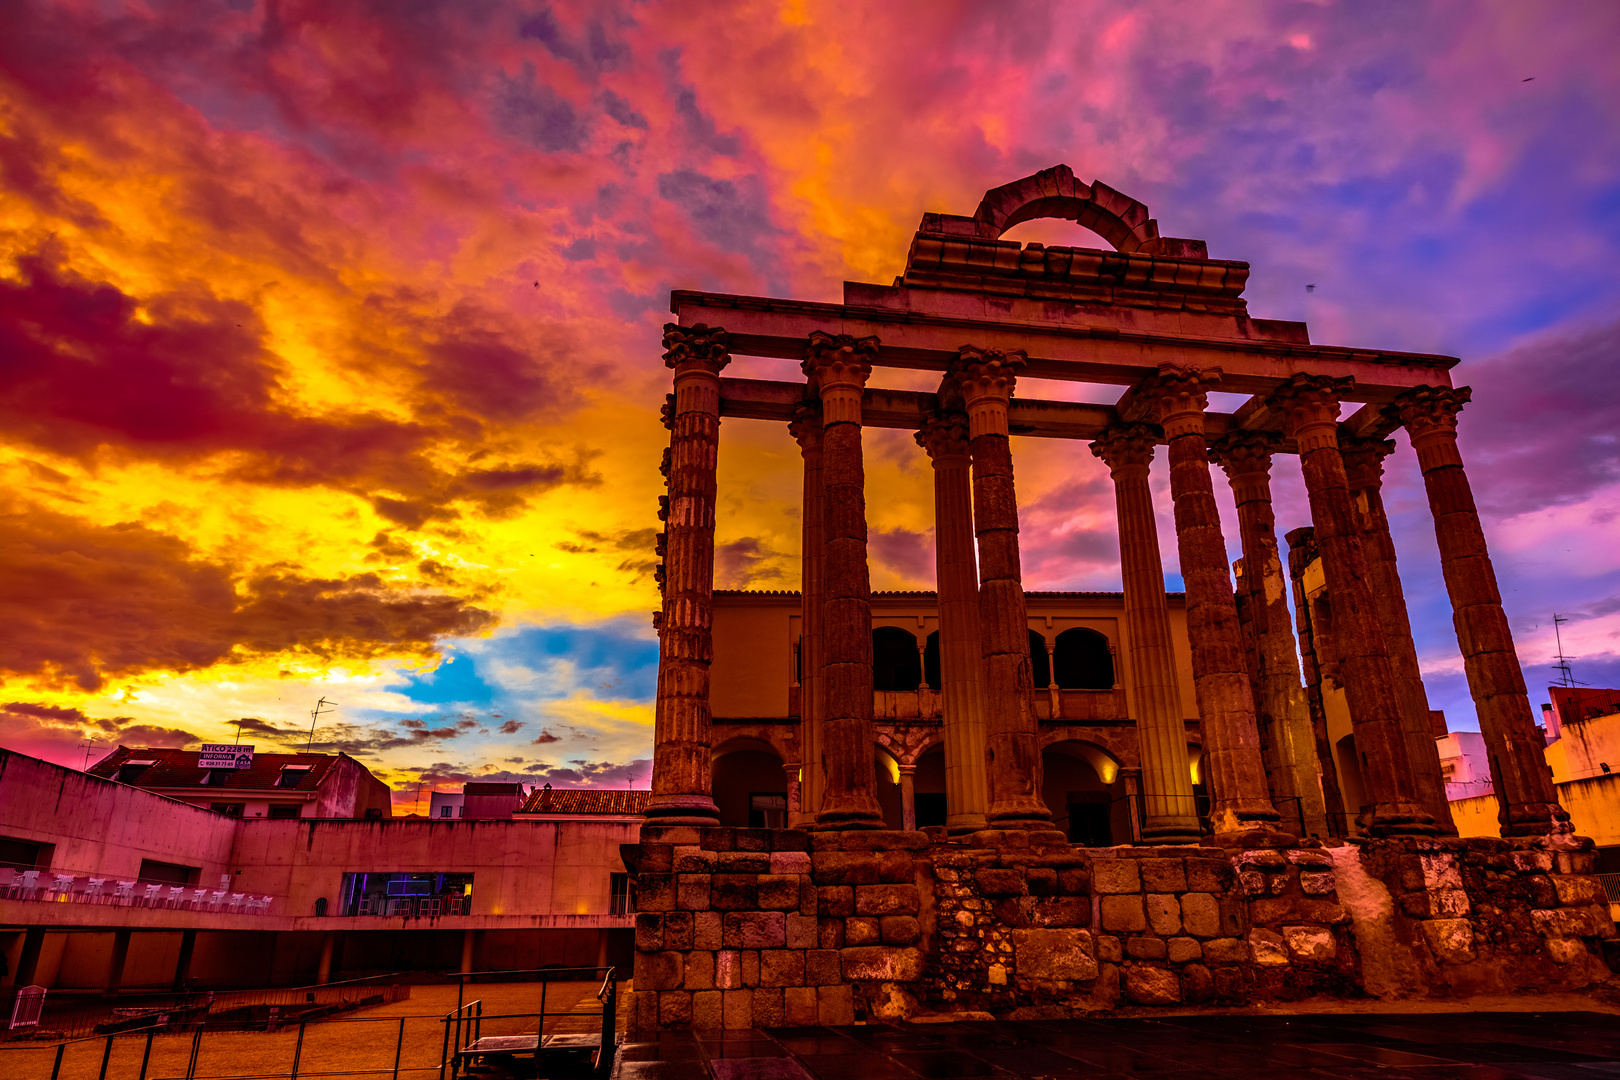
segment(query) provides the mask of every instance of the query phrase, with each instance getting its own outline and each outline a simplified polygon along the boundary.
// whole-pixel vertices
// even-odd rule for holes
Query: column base
[[[1425,810],[1394,807],[1386,810],[1374,806],[1369,814],[1364,812],[1357,820],[1368,836],[1376,838],[1407,836],[1434,837],[1440,834],[1440,827]]]
[[[1153,846],[1183,844],[1200,845],[1203,840],[1203,834],[1195,822],[1172,821],[1163,823],[1144,825],[1141,832],[1141,840],[1137,842],[1137,846]]]
[[[957,836],[964,835],[983,830],[987,827],[987,821],[985,815],[981,814],[962,814],[947,816],[946,828],[948,835]]]
[[[720,822],[718,809],[712,798],[708,795],[684,793],[653,795],[644,814],[650,823],[674,825],[716,825]]]
[[[1568,814],[1561,805],[1542,803],[1509,804],[1501,832],[1502,837],[1557,835],[1573,833],[1574,829]]]
[[[1270,826],[1262,825],[1255,827],[1214,833],[1207,842],[1214,847],[1239,849],[1288,848],[1298,844],[1299,838],[1292,834]]]
[[[859,812],[842,813],[838,812],[823,812],[817,816],[814,822],[806,826],[808,830],[818,832],[890,830],[887,822],[880,816]]]

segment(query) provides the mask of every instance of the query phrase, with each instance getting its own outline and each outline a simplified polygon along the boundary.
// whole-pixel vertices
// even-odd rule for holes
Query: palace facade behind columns
[[[675,385],[670,407],[653,795],[639,850],[638,1024],[748,1027],[949,1009],[1014,1013],[1108,1007],[1121,996],[1146,1004],[1351,990],[1412,994],[1427,984],[1513,986],[1598,978],[1600,941],[1614,933],[1552,786],[1455,438],[1468,390],[1450,385],[1453,358],[1311,344],[1303,325],[1250,318],[1242,296],[1248,265],[1210,259],[1203,242],[1163,237],[1141,203],[1059,166],[988,193],[972,217],[926,213],[895,285],[846,284],[843,305],[677,291],[664,342]],[[1085,440],[1114,480],[1123,590],[1122,640],[1142,769],[1141,844],[1081,851],[1055,830],[1041,794],[1039,729],[1020,564],[1012,436]],[[723,829],[711,793],[710,685],[716,472],[721,417],[782,422],[799,442],[804,462],[798,793],[805,829]],[[941,830],[886,830],[873,785],[873,647],[862,446],[866,426],[911,429],[934,466],[939,657],[947,817]],[[1403,428],[1414,445],[1428,492],[1459,641],[1502,806],[1503,841],[1455,840],[1378,484],[1388,436]],[[1364,797],[1348,846],[1294,835],[1325,816],[1319,741],[1302,688],[1270,494],[1270,468],[1297,457],[1333,609],[1332,639],[1352,718]],[[1209,809],[1207,834],[1194,801],[1150,483],[1154,465],[1168,470]],[[1010,226],[1039,216],[1072,219],[1107,239],[1113,252],[1001,241]],[[1019,378],[1125,387],[1114,405],[1015,397]],[[733,354],[801,360],[803,384],[725,378]],[[1213,464],[1233,487],[1243,559],[1235,583],[1215,499]],[[882,367],[940,372],[935,394],[868,385]],[[1214,390],[1249,397],[1230,415],[1207,408]],[[1304,807],[1288,830],[1280,802]]]

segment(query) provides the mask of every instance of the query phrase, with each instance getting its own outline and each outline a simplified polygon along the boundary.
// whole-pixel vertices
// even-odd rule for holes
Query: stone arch
[[[734,736],[716,745],[712,751],[711,793],[720,812],[720,824],[733,827],[751,827],[751,816],[777,813],[776,798],[780,799],[780,813],[785,820],[788,790],[782,750],[769,741],[751,736]],[[784,826],[786,821],[770,816],[760,824]]]
[[[915,635],[902,628],[890,626],[878,626],[872,631],[873,651],[873,687],[877,692],[915,691],[922,682],[922,664]]]
[[[1051,671],[1050,657],[1046,649],[1046,641],[1043,635],[1032,629],[1028,631],[1029,650],[1031,663],[1032,686],[1038,690],[1044,690],[1050,685]]]
[[[1073,842],[1091,846],[1131,842],[1130,807],[1120,780],[1118,760],[1104,748],[1090,741],[1078,739],[1060,739],[1048,743],[1042,750],[1042,797],[1056,824]]]
[[[891,746],[887,746],[875,740],[873,744],[874,793],[887,828],[897,830],[902,829],[903,817],[899,768],[901,763],[900,757]]]
[[[1052,660],[1054,681],[1060,689],[1093,690],[1111,690],[1116,683],[1114,661],[1107,637],[1098,631],[1082,627],[1073,627],[1058,634],[1055,640]]]
[[[1059,165],[986,192],[974,216],[980,235],[994,240],[1016,224],[1040,218],[1071,220],[1105,238],[1117,251],[1154,253],[1159,245],[1158,225],[1144,204],[1095,180],[1088,186],[1076,180],[1069,166]]]

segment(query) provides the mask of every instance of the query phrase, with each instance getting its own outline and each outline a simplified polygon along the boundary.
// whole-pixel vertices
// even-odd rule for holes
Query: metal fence
[[[1620,874],[1600,874],[1596,876],[1606,895],[1607,901],[1611,904],[1620,904]]]

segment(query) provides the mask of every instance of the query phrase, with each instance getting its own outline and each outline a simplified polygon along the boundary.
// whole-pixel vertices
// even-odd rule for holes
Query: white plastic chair
[[[152,908],[158,907],[161,899],[164,886],[160,884],[146,884],[144,888],[144,893],[141,899],[145,907]]]
[[[191,896],[189,901],[190,907],[194,910],[203,910],[210,894],[208,889],[199,887],[191,890]]]
[[[403,915],[409,917],[412,913],[412,899],[405,897],[395,897],[388,900],[388,916],[395,916]]]
[[[20,883],[16,886],[17,898],[22,899],[33,900],[38,898],[40,870],[31,870],[22,872]]]
[[[187,890],[185,886],[171,886],[168,890],[168,894],[165,901],[165,907],[172,909],[182,907]]]
[[[10,897],[17,884],[18,874],[16,870],[10,867],[2,867],[0,871],[0,896]]]
[[[432,897],[419,900],[418,915],[425,918],[437,918],[440,914],[441,902],[440,898]]]
[[[71,874],[55,874],[47,895],[48,900],[58,902],[64,902],[72,899],[75,891],[76,876]]]
[[[136,885],[136,881],[126,881],[120,880],[116,884],[113,896],[114,903],[127,906],[134,904],[134,890]]]
[[[225,890],[214,890],[210,892],[207,904],[207,910],[214,911],[220,911],[227,895]]]
[[[105,898],[106,878],[89,878],[81,895],[81,900],[86,903],[101,904]]]
[[[356,914],[359,916],[369,916],[374,914],[373,908],[375,904],[371,895],[361,896],[359,901]]]
[[[231,893],[227,906],[227,910],[234,912],[240,912],[242,908],[242,904],[245,897],[245,893]]]

